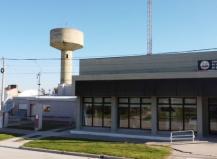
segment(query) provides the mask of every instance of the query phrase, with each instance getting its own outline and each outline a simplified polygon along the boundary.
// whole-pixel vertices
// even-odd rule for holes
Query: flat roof
[[[180,79],[205,78],[217,78],[217,71],[211,70],[210,71],[206,71],[188,72],[171,72],[147,73],[138,73],[120,74],[105,74],[89,75],[85,75],[75,76],[73,77],[75,81],[88,81],[107,80],[127,80],[152,79]]]
[[[156,75],[161,73],[165,74],[172,73],[170,74],[177,73],[186,74],[187,72],[192,73],[196,73],[194,76],[198,76],[198,65],[199,61],[204,60],[208,60],[217,61],[217,51],[206,51],[202,52],[181,53],[171,54],[156,54],[150,55],[130,56],[116,57],[106,58],[102,58],[82,59],[80,62],[80,76],[93,75],[97,75],[98,77],[102,76],[111,75],[121,76],[124,74],[130,74],[134,76],[134,74],[146,75],[147,77]]]
[[[26,96],[20,96],[22,97],[16,96],[18,97],[12,97],[16,100],[31,100],[46,101],[74,101],[78,98],[75,96],[28,96],[24,97]]]

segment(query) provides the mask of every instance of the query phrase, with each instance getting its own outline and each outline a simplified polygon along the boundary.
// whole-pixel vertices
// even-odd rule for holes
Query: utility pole
[[[38,96],[40,96],[40,93],[41,89],[40,91],[41,81],[41,75],[40,71],[37,75],[38,83]]]
[[[4,93],[5,95],[4,89],[5,75],[5,64],[4,57],[2,57],[2,63],[1,72],[2,76],[1,83],[1,110],[3,110],[4,98]]]
[[[147,55],[151,55],[152,53],[152,0],[147,0]]]
[[[0,114],[0,128],[3,128],[4,126],[4,109],[3,111],[4,107],[3,108],[4,100],[4,79],[5,81],[4,77],[5,79],[4,73],[5,75],[5,66],[4,59],[2,56],[2,67],[0,68],[0,72],[2,76],[1,83],[1,99],[0,103],[1,101]]]

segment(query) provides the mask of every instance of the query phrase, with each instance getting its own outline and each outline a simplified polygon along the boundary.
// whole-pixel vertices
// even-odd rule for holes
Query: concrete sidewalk
[[[20,137],[14,137],[16,138],[12,138],[7,140],[0,141],[0,147],[13,148],[18,148],[25,144],[26,143],[32,140],[25,140],[24,138]]]
[[[189,154],[199,156],[206,156],[208,158],[217,158],[217,142],[211,142],[206,141],[202,142],[188,143],[179,143],[175,144],[177,143],[171,145],[172,148],[176,151],[177,151],[177,154],[181,154],[179,153],[185,154]]]
[[[24,136],[1,141],[0,142],[0,147],[20,148],[24,144],[32,140],[38,139],[41,138],[53,136],[56,137],[62,137],[83,138],[103,138],[109,140],[111,139],[113,141],[121,138],[125,140],[126,138],[131,139],[132,139],[132,141],[138,140],[147,143],[145,144],[162,145],[168,145],[172,147],[173,151],[173,152],[170,159],[188,159],[192,158],[197,159],[195,158],[206,159],[217,159],[217,140],[212,139],[210,142],[210,140],[204,141],[195,141],[194,143],[190,142],[175,142],[171,145],[170,142],[166,142],[170,138],[163,136],[159,136],[157,139],[156,136],[145,136],[131,135],[123,134],[101,133],[94,132],[78,131],[73,131],[65,130],[63,131],[51,130],[49,131],[26,131]],[[10,130],[11,133],[16,132],[17,132],[16,128],[14,131]],[[152,141],[160,140],[156,142],[147,142],[151,140]]]
[[[173,150],[171,155],[169,159],[217,159],[217,144],[216,140],[211,141],[207,139],[207,140],[191,142],[192,141],[181,141],[173,142],[172,144],[169,142],[148,142],[145,144],[150,145],[159,145],[170,146]]]
[[[168,159],[217,159],[216,157],[214,157],[206,155],[197,155],[185,153],[180,152],[176,151],[173,151],[171,155]]]
[[[1,129],[1,131],[0,132],[5,133],[19,134],[23,134],[23,136],[11,138],[6,140],[0,141],[0,147],[16,148],[20,148],[22,146],[26,143],[33,140],[43,138],[52,136],[63,137],[68,137],[70,135],[69,130],[64,131],[60,132],[56,132],[57,129],[52,130],[48,131],[33,131],[17,129],[12,129],[4,128],[6,129]]]
[[[108,132],[104,132],[86,131],[78,130],[80,131],[75,130],[71,130],[70,132],[71,136],[81,136],[92,137],[97,139],[101,139],[102,138],[106,140],[110,138],[112,141],[112,138],[115,142],[118,138],[119,140],[124,139],[134,141],[139,141],[139,140],[143,142],[152,140],[153,141],[159,141],[163,142],[170,141],[170,139],[168,135],[161,135],[156,136],[152,135],[132,134],[114,133]]]

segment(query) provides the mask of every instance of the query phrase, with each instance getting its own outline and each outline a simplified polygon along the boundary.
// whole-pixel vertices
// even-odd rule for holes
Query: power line
[[[91,58],[107,58],[114,57],[118,58],[132,56],[144,56],[144,53],[146,52],[141,52],[143,53],[137,54],[120,55],[98,56],[86,56],[85,58],[83,57],[76,57],[71,60],[77,61],[82,60],[83,60]],[[57,61],[62,59],[60,58],[5,58],[5,60],[10,61]],[[188,53],[197,53],[197,52],[199,53],[205,51],[217,51],[217,48],[210,48],[206,49],[199,49],[183,51],[166,52],[161,52],[157,53],[157,55],[162,54],[171,54]],[[156,53],[155,54],[156,56]]]
[[[50,67],[55,68],[55,67],[59,69],[59,66],[50,66],[52,65],[44,66],[41,62],[40,65],[35,61],[39,61],[42,60],[42,61],[46,60],[46,65],[48,60],[49,61],[50,60],[51,61],[59,59],[60,61],[60,58],[5,58],[6,61],[7,59],[9,64],[7,64],[4,66],[10,66],[7,68],[13,67],[17,67],[15,68],[22,67],[26,67],[26,69],[35,67],[39,67],[40,68],[40,72],[44,74],[60,74],[60,71],[48,71],[51,70],[53,69],[48,69],[48,67]],[[211,51],[217,50],[217,48],[209,48],[209,49],[191,50],[190,51],[168,52],[163,54],[168,54],[185,53],[196,53],[200,51],[200,52],[205,51]],[[14,72],[7,71],[8,73],[6,74],[11,75],[29,75],[36,74],[36,71],[27,72]],[[27,66],[21,65],[23,66],[17,66],[14,62],[15,62],[19,61],[17,62],[21,61],[23,65],[23,61],[29,61],[34,62],[34,66],[26,65]],[[120,62],[116,63],[113,63],[112,66],[120,66],[125,64],[124,60],[123,62],[118,61]],[[106,66],[110,66],[112,64],[108,63],[101,63],[100,65]],[[145,63],[144,62],[140,62],[142,61],[133,64],[141,65]],[[67,73],[79,74],[79,70],[78,72],[72,71],[74,72],[69,72]],[[107,56],[98,56],[94,58],[104,58]],[[76,69],[80,68],[80,67],[75,65],[74,69]],[[144,56],[144,54],[137,54],[137,56]],[[13,61],[13,63],[11,65],[9,61]],[[119,57],[125,57],[127,56],[116,56]],[[132,56],[132,55],[128,55],[127,57]],[[10,70],[14,70],[16,69],[8,69]],[[135,54],[133,55],[134,56],[135,56]],[[43,67],[43,72],[42,70]],[[15,70],[17,71],[17,69]],[[46,69],[47,71],[45,71]]]
[[[16,73],[18,72],[15,73],[9,72],[6,74],[11,75],[30,75],[35,74],[33,75],[37,74],[33,72],[24,72]],[[40,73],[47,74],[59,74],[62,72],[42,72]],[[80,73],[78,72],[64,72],[67,73],[71,73],[75,74],[76,73]]]

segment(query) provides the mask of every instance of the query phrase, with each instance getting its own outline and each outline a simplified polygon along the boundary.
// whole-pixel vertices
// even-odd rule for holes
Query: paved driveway
[[[0,147],[0,159],[89,159],[86,157],[82,157],[66,155],[58,154],[49,153],[43,152],[31,151],[18,149],[14,148],[10,148]]]

